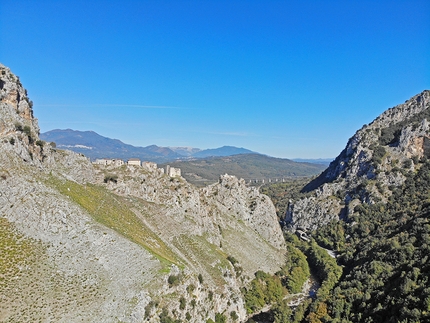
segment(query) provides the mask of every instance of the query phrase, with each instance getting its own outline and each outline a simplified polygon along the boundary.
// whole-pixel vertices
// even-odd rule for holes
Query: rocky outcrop
[[[244,180],[226,174],[220,176],[219,183],[207,187],[202,189],[203,195],[208,198],[209,203],[214,203],[224,212],[233,214],[239,221],[243,221],[257,232],[263,238],[276,248],[282,248],[284,245],[284,239],[276,215],[275,207],[269,197],[260,193],[256,187],[250,187],[246,185]]]
[[[0,134],[3,140],[17,145],[15,151],[24,159],[28,161],[33,160],[33,156],[37,161],[40,157],[41,147],[35,143],[39,140],[39,129],[37,119],[33,118],[32,103],[27,96],[27,92],[22,86],[18,78],[7,68],[0,63]]]
[[[333,220],[337,220],[354,212],[354,207],[360,203],[373,203],[377,201],[386,199],[390,192],[387,188],[391,185],[399,186],[406,180],[403,172],[413,170],[418,159],[430,157],[430,151],[429,147],[430,139],[429,123],[430,119],[430,91],[424,91],[405,102],[384,112],[370,124],[362,127],[348,142],[346,147],[341,153],[320,176],[305,186],[304,191],[313,192],[314,196],[297,201],[292,201],[287,211],[285,225],[292,230],[299,228],[310,231]]]
[[[37,120],[33,117],[32,102],[27,96],[27,92],[23,87],[19,80],[19,78],[12,73],[9,68],[6,67],[0,63],[0,100],[1,114],[2,118],[0,122],[0,134],[3,135],[11,133],[16,130],[16,124],[18,123],[24,126],[26,125],[30,127],[31,132],[37,139],[40,132]]]
[[[268,262],[267,255],[271,254],[270,249],[280,254],[284,253],[285,244],[281,228],[280,228],[273,203],[266,195],[260,194],[256,188],[247,186],[245,182],[227,174],[220,176],[219,182],[204,188],[198,189],[181,178],[170,178],[158,170],[144,167],[127,166],[120,168],[113,166],[99,166],[98,184],[104,185],[117,194],[124,196],[134,196],[163,207],[159,212],[164,214],[162,221],[154,226],[166,226],[169,221],[172,229],[167,231],[166,240],[172,240],[174,236],[187,235],[205,236],[208,241],[217,246],[222,245],[224,250],[231,244],[225,234],[231,230],[241,230],[245,232],[243,238],[248,246],[253,246],[258,251],[251,257],[241,252],[236,255],[237,249],[232,247],[228,252],[239,259],[248,275],[252,276],[256,270],[272,271],[274,267],[279,266],[279,259],[274,258]],[[114,174],[118,177],[116,181],[103,184],[106,174]]]

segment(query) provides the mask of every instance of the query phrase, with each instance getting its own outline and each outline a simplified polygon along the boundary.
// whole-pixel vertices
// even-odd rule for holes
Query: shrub
[[[151,300],[145,307],[145,312],[144,316],[145,318],[149,318],[151,310],[152,310],[152,308],[157,306],[157,303]]]
[[[14,138],[10,138],[9,143],[12,145],[16,144],[15,143],[15,139]]]
[[[195,285],[191,284],[186,288],[186,289],[189,294],[191,294],[195,289]]]
[[[403,164],[403,168],[408,169],[412,166],[412,160],[408,159],[404,161]]]
[[[43,147],[45,143],[45,142],[41,140],[37,140],[36,143],[37,146]]]
[[[225,323],[226,321],[226,316],[220,313],[216,313],[215,318],[215,323]]]
[[[176,321],[169,316],[168,311],[166,308],[163,308],[162,312],[159,316],[160,320],[160,323],[176,323]]]
[[[227,260],[231,261],[230,262],[233,266],[238,262],[233,256],[229,255],[227,258]]]
[[[168,284],[171,286],[175,286],[179,285],[180,279],[179,275],[170,275],[168,278]]]
[[[28,136],[30,137],[31,135],[31,128],[28,126],[24,126],[23,128],[23,132]]]
[[[183,297],[181,297],[179,301],[180,303],[179,308],[182,310],[184,310],[186,306],[186,299]]]
[[[230,313],[230,317],[233,318],[231,319],[235,321],[239,319],[239,317],[237,313],[235,312],[237,311],[233,311],[231,312]]]
[[[198,277],[199,283],[202,284],[203,282],[203,277],[201,273],[198,275]]]
[[[383,146],[379,146],[374,147],[373,156],[372,155],[372,160],[374,163],[379,164],[382,162],[382,158],[385,156],[386,152],[385,148]]]
[[[17,123],[15,123],[15,127],[17,131],[21,131],[22,133],[23,129],[23,126],[21,124]]]
[[[118,177],[117,175],[109,174],[107,175],[106,175],[104,179],[104,183],[108,183],[110,181],[116,183],[117,183]]]

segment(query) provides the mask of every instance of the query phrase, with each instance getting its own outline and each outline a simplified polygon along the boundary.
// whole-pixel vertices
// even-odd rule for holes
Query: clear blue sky
[[[42,1],[0,0],[0,61],[18,75],[34,103],[34,111],[43,132],[54,129],[93,130],[104,136],[115,138],[134,145],[185,146],[212,148],[228,145],[243,147],[277,157],[327,158],[337,156],[357,129],[370,122],[386,109],[401,103],[430,86],[430,1],[367,1],[331,0],[297,1],[159,1],[90,1]]]

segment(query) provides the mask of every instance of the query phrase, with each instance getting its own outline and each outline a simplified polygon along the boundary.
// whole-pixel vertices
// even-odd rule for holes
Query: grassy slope
[[[62,181],[51,177],[50,184],[63,194],[70,197],[71,199],[82,207],[98,222],[116,231],[125,237],[143,247],[149,251],[163,263],[167,265],[171,263],[180,265],[184,262],[178,258],[155,233],[148,229],[135,213],[131,211],[132,204],[124,198],[116,195],[101,187],[89,184],[85,185],[81,185],[77,183],[66,180]]]

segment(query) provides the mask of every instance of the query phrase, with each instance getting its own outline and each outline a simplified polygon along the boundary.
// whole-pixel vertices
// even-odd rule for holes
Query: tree
[[[292,316],[292,311],[290,307],[289,308],[288,303],[287,301],[283,301],[279,303],[274,307],[272,309],[274,317],[274,323],[281,323],[290,322],[291,314]]]

